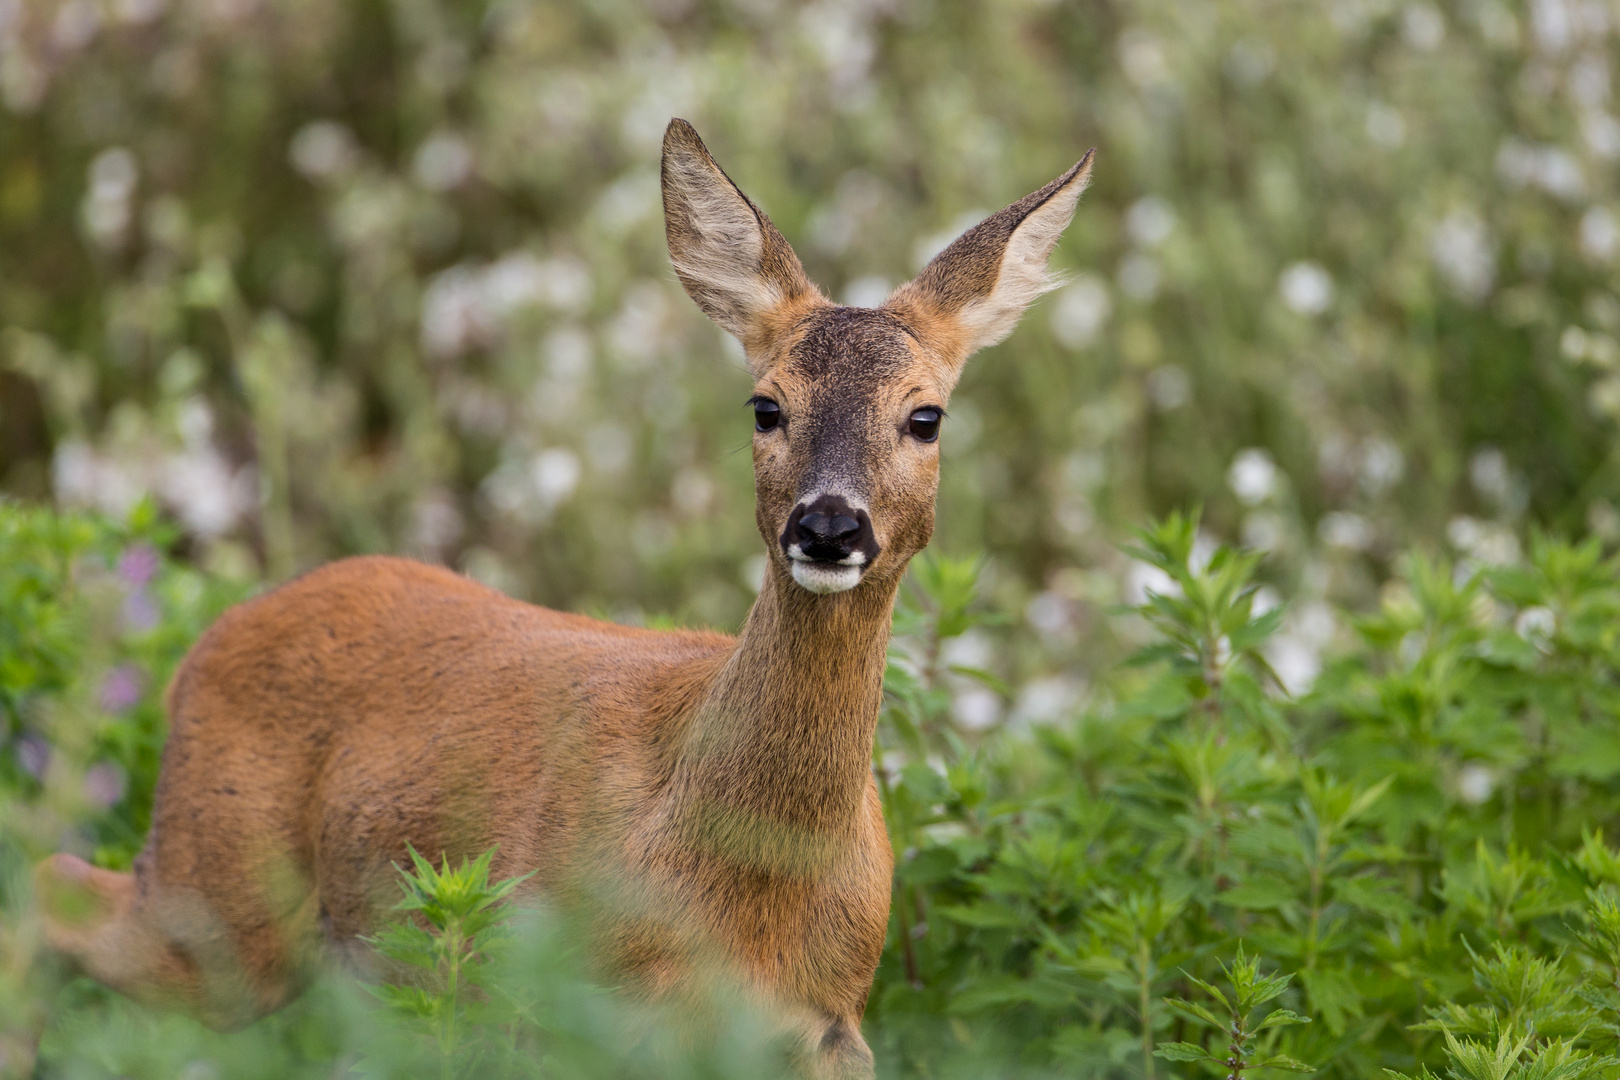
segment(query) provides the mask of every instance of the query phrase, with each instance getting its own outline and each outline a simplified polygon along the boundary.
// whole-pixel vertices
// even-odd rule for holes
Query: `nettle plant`
[[[482,988],[491,953],[511,943],[510,914],[504,902],[529,874],[491,883],[489,876],[494,849],[453,869],[445,856],[438,868],[410,847],[411,869],[397,867],[404,897],[394,909],[409,916],[389,924],[383,932],[367,940],[383,961],[399,965],[417,977],[368,987],[407,1036],[424,1037],[438,1057],[442,1076],[448,1080],[475,1062],[479,1051],[467,1045],[488,1036],[479,1026],[478,1008],[488,1002]]]
[[[1286,974],[1261,975],[1259,958],[1247,957],[1240,945],[1235,963],[1222,969],[1231,987],[1230,997],[1215,986],[1189,976],[1187,980],[1204,991],[1226,1015],[1218,1016],[1204,1005],[1178,998],[1167,998],[1165,1003],[1190,1021],[1226,1035],[1227,1045],[1223,1056],[1202,1045],[1186,1042],[1168,1042],[1154,1051],[1155,1056],[1177,1062],[1199,1063],[1215,1073],[1224,1073],[1228,1080],[1242,1080],[1245,1070],[1270,1068],[1293,1072],[1311,1072],[1315,1069],[1286,1055],[1263,1051],[1262,1044],[1275,1041],[1275,1036],[1266,1039],[1266,1032],[1311,1021],[1286,1008],[1273,1008],[1256,1020],[1254,1012],[1283,994],[1292,976]]]
[[[1021,730],[968,732],[952,718],[952,696],[970,685],[1008,694],[994,672],[952,664],[961,634],[999,635],[1005,616],[980,596],[980,560],[930,556],[915,564],[900,611],[875,764],[897,857],[891,926],[864,1027],[885,1076],[1276,1077],[1293,1062],[1348,1080],[1579,1080],[1620,1074],[1620,565],[1598,545],[1531,537],[1522,565],[1488,570],[1409,555],[1374,611],[1335,612],[1343,642],[1308,694],[1286,695],[1264,661],[1289,614],[1258,604],[1259,558],[1199,542],[1196,516],[1179,514],[1143,530],[1130,549],[1168,582],[1116,619],[1151,637],[1129,665],[1098,673],[1072,718]],[[696,1043],[592,981],[564,924],[508,906],[509,882],[489,882],[487,857],[458,865],[424,859],[409,866],[399,924],[375,937],[383,985],[360,1001],[338,981],[309,1005],[231,1036],[211,1036],[74,983],[55,996],[0,965],[0,1037],[26,1047],[42,1023],[40,1075],[168,1079],[201,1060],[234,1077],[331,1076],[336,1066],[376,1077],[759,1077],[779,1073],[783,1057],[748,1024],[745,994],[716,1012],[737,1022]],[[74,827],[104,865],[120,864],[149,804],[157,696],[172,660],[232,586],[176,562],[158,523],[117,524],[0,504],[0,597],[10,742],[0,768],[0,854],[15,867]],[[129,791],[108,807],[73,797],[83,770],[104,761],[124,769]],[[99,708],[106,675],[129,662],[149,673],[137,704],[114,716]],[[1,952],[15,961],[21,878],[8,875]],[[48,739],[55,763],[37,778],[17,748]],[[131,595],[153,602],[156,625],[124,618]]]

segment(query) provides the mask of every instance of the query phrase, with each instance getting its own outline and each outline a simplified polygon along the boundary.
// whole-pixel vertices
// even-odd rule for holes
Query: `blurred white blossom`
[[[1149,397],[1155,408],[1161,411],[1173,410],[1187,403],[1191,396],[1191,381],[1185,369],[1178,364],[1166,364],[1155,368],[1147,374],[1146,385]]]
[[[1620,158],[1620,121],[1610,114],[1599,110],[1592,110],[1583,114],[1580,121],[1582,137],[1587,149],[1597,158],[1608,161]]]
[[[51,43],[62,52],[76,52],[88,46],[97,35],[101,27],[102,18],[101,7],[93,0],[68,0],[57,7],[51,26]]]
[[[88,171],[88,189],[81,207],[81,221],[91,240],[102,247],[112,249],[121,246],[126,238],[133,216],[133,199],[139,176],[137,161],[133,153],[125,147],[112,147],[99,152],[92,161]]]
[[[1477,806],[1487,802],[1494,792],[1496,784],[1495,776],[1489,768],[1479,763],[1470,763],[1463,766],[1458,772],[1456,782],[1458,797],[1466,805]]]
[[[1431,235],[1430,252],[1442,277],[1460,299],[1476,303],[1484,299],[1494,285],[1496,269],[1493,241],[1483,222],[1471,210],[1459,209],[1442,219]]]
[[[1250,448],[1240,451],[1235,457],[1227,472],[1227,484],[1242,503],[1251,506],[1259,504],[1274,494],[1278,490],[1279,471],[1271,457],[1263,448]]]
[[[1057,294],[1051,308],[1050,324],[1053,335],[1059,343],[1070,349],[1082,349],[1093,343],[1106,325],[1113,304],[1106,282],[1095,274],[1087,273],[1078,276]]]
[[[1071,716],[1080,704],[1084,689],[1084,685],[1072,678],[1064,676],[1053,676],[1032,680],[1024,685],[1019,693],[1009,718],[1012,722],[1024,724],[1040,724],[1061,722]]]
[[[1367,440],[1362,447],[1360,475],[1360,486],[1371,497],[1377,498],[1399,482],[1405,471],[1405,458],[1399,447],[1390,438],[1374,437]]]
[[[1146,254],[1132,252],[1121,261],[1118,273],[1118,282],[1121,292],[1133,299],[1144,303],[1156,298],[1160,283],[1160,270],[1157,262]]]
[[[455,133],[439,132],[432,135],[419,146],[413,158],[413,173],[418,183],[428,190],[441,192],[453,190],[467,181],[473,173],[473,155],[465,139]]]
[[[1447,537],[1456,549],[1475,562],[1489,566],[1511,565],[1519,560],[1520,548],[1516,537],[1511,530],[1497,523],[1482,521],[1467,515],[1457,515],[1447,523]]]
[[[428,283],[421,304],[421,341],[425,353],[440,358],[454,358],[474,349],[497,344],[509,319],[525,308],[538,305],[565,312],[577,311],[589,302],[593,290],[589,270],[581,260],[567,256],[543,260],[525,252],[515,252],[485,266],[464,263],[441,272]]]
[[[845,287],[842,302],[849,306],[863,308],[875,308],[881,306],[891,290],[891,284],[888,279],[879,275],[867,275],[852,280]]]
[[[1168,84],[1171,80],[1170,68],[1163,44],[1157,36],[1138,28],[1128,28],[1119,34],[1118,54],[1121,67],[1128,79],[1142,89],[1151,89]]]
[[[1133,560],[1128,565],[1123,592],[1123,601],[1130,605],[1140,605],[1146,602],[1149,595],[1181,596],[1180,586],[1165,571],[1149,563]]]
[[[1586,178],[1579,162],[1567,149],[1553,145],[1533,145],[1514,138],[1502,143],[1496,158],[1496,170],[1509,183],[1518,186],[1534,186],[1565,201],[1579,200],[1585,193],[1587,188]]]
[[[1372,526],[1365,518],[1352,512],[1334,511],[1323,516],[1318,525],[1318,534],[1322,542],[1328,546],[1347,550],[1364,551],[1372,546],[1375,536]]]
[[[1176,221],[1174,212],[1164,199],[1150,195],[1137,199],[1128,210],[1126,216],[1126,230],[1133,242],[1144,247],[1155,247],[1167,240],[1173,231]]]
[[[1620,243],[1620,226],[1611,210],[1602,206],[1591,206],[1581,217],[1578,229],[1579,244],[1583,253],[1592,259],[1601,262],[1612,262]]]
[[[1400,147],[1406,140],[1406,123],[1400,111],[1384,103],[1374,102],[1368,109],[1365,127],[1368,138],[1376,145],[1385,149],[1394,149]]]
[[[1327,271],[1315,262],[1301,261],[1292,264],[1284,270],[1279,280],[1279,291],[1286,305],[1295,312],[1306,315],[1320,314],[1328,308],[1333,298],[1333,281]]]
[[[1408,45],[1421,51],[1430,52],[1438,48],[1445,36],[1445,22],[1440,10],[1431,3],[1420,2],[1407,5],[1402,14],[1402,37]]]
[[[338,177],[353,168],[359,158],[359,148],[350,130],[336,121],[318,120],[306,124],[297,131],[290,143],[289,156],[294,167],[307,178],[313,181],[322,181]]]

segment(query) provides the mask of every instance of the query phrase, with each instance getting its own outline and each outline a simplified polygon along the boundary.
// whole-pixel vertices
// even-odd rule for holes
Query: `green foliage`
[[[471,1074],[479,1065],[476,1054],[469,1054],[464,1046],[473,1017],[469,1015],[471,996],[477,993],[478,977],[491,951],[507,943],[509,934],[502,903],[527,876],[509,878],[492,885],[488,880],[494,849],[452,870],[447,855],[438,870],[411,847],[412,869],[399,868],[405,897],[394,910],[419,914],[421,919],[392,922],[383,932],[368,940],[382,959],[420,970],[417,982],[383,983],[368,988],[402,1022],[400,1026],[406,1038],[428,1036],[440,1059],[444,1078]]]
[[[1274,1008],[1256,1022],[1253,1011],[1283,994],[1292,976],[1283,975],[1260,976],[1258,958],[1246,957],[1240,945],[1234,965],[1222,969],[1232,988],[1231,998],[1214,986],[1189,976],[1189,981],[1203,990],[1227,1015],[1223,1020],[1202,1005],[1182,999],[1166,999],[1175,1011],[1199,1025],[1226,1033],[1229,1041],[1224,1055],[1214,1053],[1200,1044],[1180,1042],[1164,1044],[1154,1051],[1155,1056],[1178,1062],[1199,1062],[1214,1066],[1214,1073],[1225,1072],[1230,1080],[1240,1080],[1246,1068],[1272,1068],[1292,1072],[1312,1072],[1312,1067],[1282,1054],[1256,1055],[1258,1038],[1268,1030],[1311,1022],[1286,1008]]]
[[[1283,690],[1277,663],[1294,617],[1256,588],[1256,558],[1203,540],[1196,515],[1178,515],[1141,531],[1130,551],[1161,576],[1113,620],[1137,652],[1055,720],[1010,720],[986,732],[962,700],[1022,698],[984,643],[1005,640],[1007,619],[982,593],[983,559],[921,558],[903,593],[874,763],[897,856],[892,926],[865,1022],[884,1076],[1242,1077],[1305,1066],[1344,1080],[1583,1080],[1620,1071],[1620,747],[1612,730],[1620,675],[1620,563],[1595,544],[1532,537],[1522,563],[1489,570],[1411,556],[1373,611],[1333,615],[1356,635],[1307,689]],[[41,1076],[167,1078],[201,1061],[225,1076],[330,1076],[334,1067],[384,1078],[770,1076],[787,1066],[744,991],[715,987],[713,1037],[694,1047],[668,1019],[595,984],[579,950],[580,932],[552,916],[508,906],[518,879],[490,882],[491,854],[454,865],[412,853],[395,922],[377,932],[370,989],[334,972],[292,1007],[236,1036],[214,1035],[76,981],[55,989],[16,928],[0,938],[0,1024],[10,1045],[28,1045],[41,1029]],[[4,663],[14,712],[1,822],[10,927],[22,928],[20,871],[70,829],[108,865],[127,860],[143,828],[163,725],[154,687],[209,616],[243,587],[168,559],[169,534],[144,510],[128,523],[0,505],[0,591],[9,607]],[[141,737],[107,735],[132,719],[97,715],[105,673],[133,660],[150,666],[135,707]],[[128,792],[107,807],[77,796],[84,771],[106,760],[126,770]],[[40,776],[27,769],[23,740],[48,740],[55,756]],[[125,610],[131,595],[155,601],[153,612]]]

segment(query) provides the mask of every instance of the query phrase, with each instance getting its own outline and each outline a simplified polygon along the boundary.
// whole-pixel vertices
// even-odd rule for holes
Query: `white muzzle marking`
[[[865,553],[856,551],[835,564],[811,559],[803,554],[800,545],[794,544],[787,549],[792,576],[796,583],[810,592],[823,595],[846,591],[858,585],[864,573]]]

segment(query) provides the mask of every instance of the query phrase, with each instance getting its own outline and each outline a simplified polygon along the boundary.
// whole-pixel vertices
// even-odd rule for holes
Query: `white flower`
[[[227,460],[213,447],[204,445],[170,456],[164,463],[160,480],[161,495],[195,535],[206,538],[218,537],[231,531],[243,515],[251,511],[257,502],[252,472],[248,468],[234,473]]]
[[[1316,315],[1326,310],[1333,299],[1333,280],[1326,270],[1318,264],[1310,261],[1301,261],[1290,265],[1279,278],[1279,291],[1285,303],[1291,310],[1304,315]]]
[[[1444,39],[1445,25],[1443,17],[1438,9],[1429,3],[1415,3],[1407,6],[1402,16],[1402,35],[1407,44],[1420,51],[1429,52],[1437,48]]]
[[[1132,28],[1122,32],[1119,37],[1118,53],[1121,66],[1129,80],[1143,90],[1170,83],[1170,68],[1162,45],[1156,37],[1144,31]]]
[[[88,171],[88,189],[80,210],[81,221],[91,240],[105,248],[115,248],[121,245],[126,237],[133,215],[132,202],[139,175],[138,164],[132,152],[122,147],[113,147],[102,151],[93,159]]]
[[[1374,498],[1386,491],[1400,480],[1404,474],[1404,455],[1394,443],[1384,438],[1371,438],[1362,447],[1360,478],[1361,488]]]
[[[1133,253],[1126,256],[1121,262],[1118,273],[1118,282],[1121,291],[1133,299],[1143,302],[1151,301],[1158,293],[1160,282],[1160,272],[1157,262],[1149,256],[1139,253]]]
[[[1460,299],[1475,303],[1484,299],[1493,288],[1496,270],[1492,239],[1483,222],[1471,210],[1461,209],[1452,212],[1438,224],[1431,237],[1430,251],[1440,275]]]
[[[330,120],[320,120],[305,124],[295,134],[289,146],[289,157],[296,170],[312,181],[327,180],[345,173],[354,166],[359,156],[359,150],[352,133],[341,124]]]
[[[1602,206],[1591,206],[1581,217],[1578,232],[1580,248],[1585,255],[1598,262],[1608,262],[1613,259],[1620,244],[1620,227],[1611,211]]]
[[[464,138],[452,133],[440,132],[432,135],[419,146],[413,158],[413,173],[419,184],[429,190],[442,192],[453,190],[467,181],[473,173],[473,153]]]
[[[1544,606],[1537,605],[1526,608],[1519,613],[1514,622],[1515,632],[1523,639],[1536,643],[1543,643],[1552,636],[1556,627],[1556,616],[1552,610]]]
[[[1369,522],[1360,515],[1348,512],[1336,511],[1325,515],[1318,524],[1318,534],[1322,542],[1332,547],[1350,550],[1364,550],[1371,546],[1374,538],[1374,532]]]
[[[1082,349],[1094,342],[1107,322],[1112,304],[1108,287],[1102,279],[1093,274],[1083,274],[1059,292],[1052,307],[1050,321],[1053,336],[1064,346],[1071,349]]]
[[[1227,474],[1228,485],[1241,502],[1250,506],[1257,505],[1272,495],[1278,487],[1279,470],[1267,452],[1258,448],[1249,448],[1239,452],[1234,458]]]
[[[1399,111],[1383,103],[1374,103],[1368,110],[1365,127],[1368,138],[1376,145],[1385,149],[1395,149],[1403,144],[1406,136],[1406,124]]]
[[[1166,364],[1153,369],[1146,378],[1147,392],[1155,407],[1161,411],[1170,411],[1186,403],[1191,395],[1191,382],[1184,368],[1175,364]]]
[[[1180,585],[1164,571],[1153,564],[1132,560],[1127,570],[1123,593],[1125,603],[1135,606],[1145,604],[1150,594],[1176,597],[1181,595]]]
[[[529,468],[535,496],[543,508],[548,511],[568,498],[576,488],[582,471],[579,459],[571,450],[559,447],[541,451],[533,460]]]
[[[860,308],[875,308],[880,306],[888,296],[891,286],[887,278],[880,275],[867,275],[852,280],[845,287],[843,301],[848,306]]]
[[[1485,766],[1477,763],[1471,763],[1462,767],[1457,774],[1457,790],[1460,801],[1471,806],[1476,806],[1484,803],[1490,798],[1494,791],[1496,781],[1492,771]]]
[[[1044,635],[1050,637],[1061,637],[1070,634],[1073,629],[1073,621],[1069,602],[1061,595],[1050,590],[1044,590],[1032,597],[1025,608],[1025,617],[1030,625]]]
[[[1022,688],[1012,712],[1012,718],[1016,721],[1031,723],[1050,723],[1060,721],[1072,713],[1079,703],[1083,690],[1082,685],[1073,679],[1061,676],[1032,680]]]
[[[1127,212],[1125,225],[1128,234],[1135,244],[1145,247],[1155,247],[1167,240],[1175,227],[1175,214],[1167,202],[1156,196],[1145,196],[1135,201]]]

